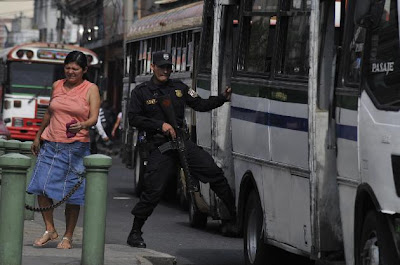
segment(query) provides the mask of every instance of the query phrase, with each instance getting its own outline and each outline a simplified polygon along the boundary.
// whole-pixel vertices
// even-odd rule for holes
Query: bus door
[[[357,0],[346,2],[347,13],[342,68],[336,95],[337,110],[336,108],[337,164],[341,218],[343,230],[343,240],[347,264],[353,264],[354,259],[358,265],[361,260],[370,258],[363,251],[372,249],[367,242],[363,242],[363,238],[372,241],[376,240],[378,245],[382,244],[382,239],[371,233],[364,234],[365,227],[372,227],[377,226],[371,223],[371,216],[377,216],[379,211],[393,214],[400,211],[399,190],[396,189],[396,180],[393,176],[397,163],[397,158],[400,153],[400,138],[398,137],[400,129],[400,73],[398,5],[396,0],[372,1]],[[386,224],[381,226],[386,229],[390,226]]]
[[[360,88],[367,30],[359,25],[355,23],[355,19],[356,1],[342,1],[342,5],[345,6],[345,14],[344,33],[339,71],[337,79],[337,86],[335,90],[335,101],[336,105],[335,116],[336,123],[337,171],[337,178],[339,194],[339,202],[345,255],[348,260],[352,260],[354,253],[354,222],[356,189],[360,182],[359,167],[359,133],[359,123],[358,116]]]

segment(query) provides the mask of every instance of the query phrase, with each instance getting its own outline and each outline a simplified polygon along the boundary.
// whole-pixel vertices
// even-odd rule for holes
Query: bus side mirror
[[[11,119],[9,118],[7,118],[3,120],[4,124],[10,123],[11,121]]]
[[[358,0],[356,3],[354,14],[354,23],[359,26],[365,28],[371,29],[376,28],[379,24],[381,20],[385,1],[383,0]]]

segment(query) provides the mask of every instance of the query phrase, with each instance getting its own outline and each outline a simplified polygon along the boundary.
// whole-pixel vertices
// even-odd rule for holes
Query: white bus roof
[[[131,42],[142,39],[159,36],[175,32],[199,28],[200,29],[202,24],[203,6],[203,1],[197,2],[166,11],[147,16],[134,22],[129,29],[127,37],[127,42]]]

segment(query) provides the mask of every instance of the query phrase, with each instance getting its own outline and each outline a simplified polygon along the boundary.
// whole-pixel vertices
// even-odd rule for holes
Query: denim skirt
[[[88,155],[90,155],[89,143],[83,142],[63,143],[44,141],[44,142],[40,149],[37,159],[35,167],[32,174],[30,183],[27,188],[27,193],[31,194],[42,195],[55,200],[58,201],[62,200],[72,189],[77,182],[83,177],[85,170],[83,163],[83,158]],[[84,205],[85,180],[81,185],[66,202],[67,204]]]

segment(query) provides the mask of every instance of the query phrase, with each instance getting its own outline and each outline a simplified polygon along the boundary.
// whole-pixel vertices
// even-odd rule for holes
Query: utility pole
[[[124,0],[124,40],[126,40],[127,35],[131,25],[132,25],[133,21],[133,14],[134,10],[133,5],[134,7],[133,1],[135,0]]]
[[[64,14],[62,4],[63,6],[63,0],[60,0],[59,3],[58,8],[59,14],[57,20],[57,41],[58,43],[62,43],[63,41],[63,32],[65,20],[64,19]]]
[[[142,18],[142,0],[137,0],[138,4],[138,10],[137,15],[138,13],[137,18],[140,19]]]

